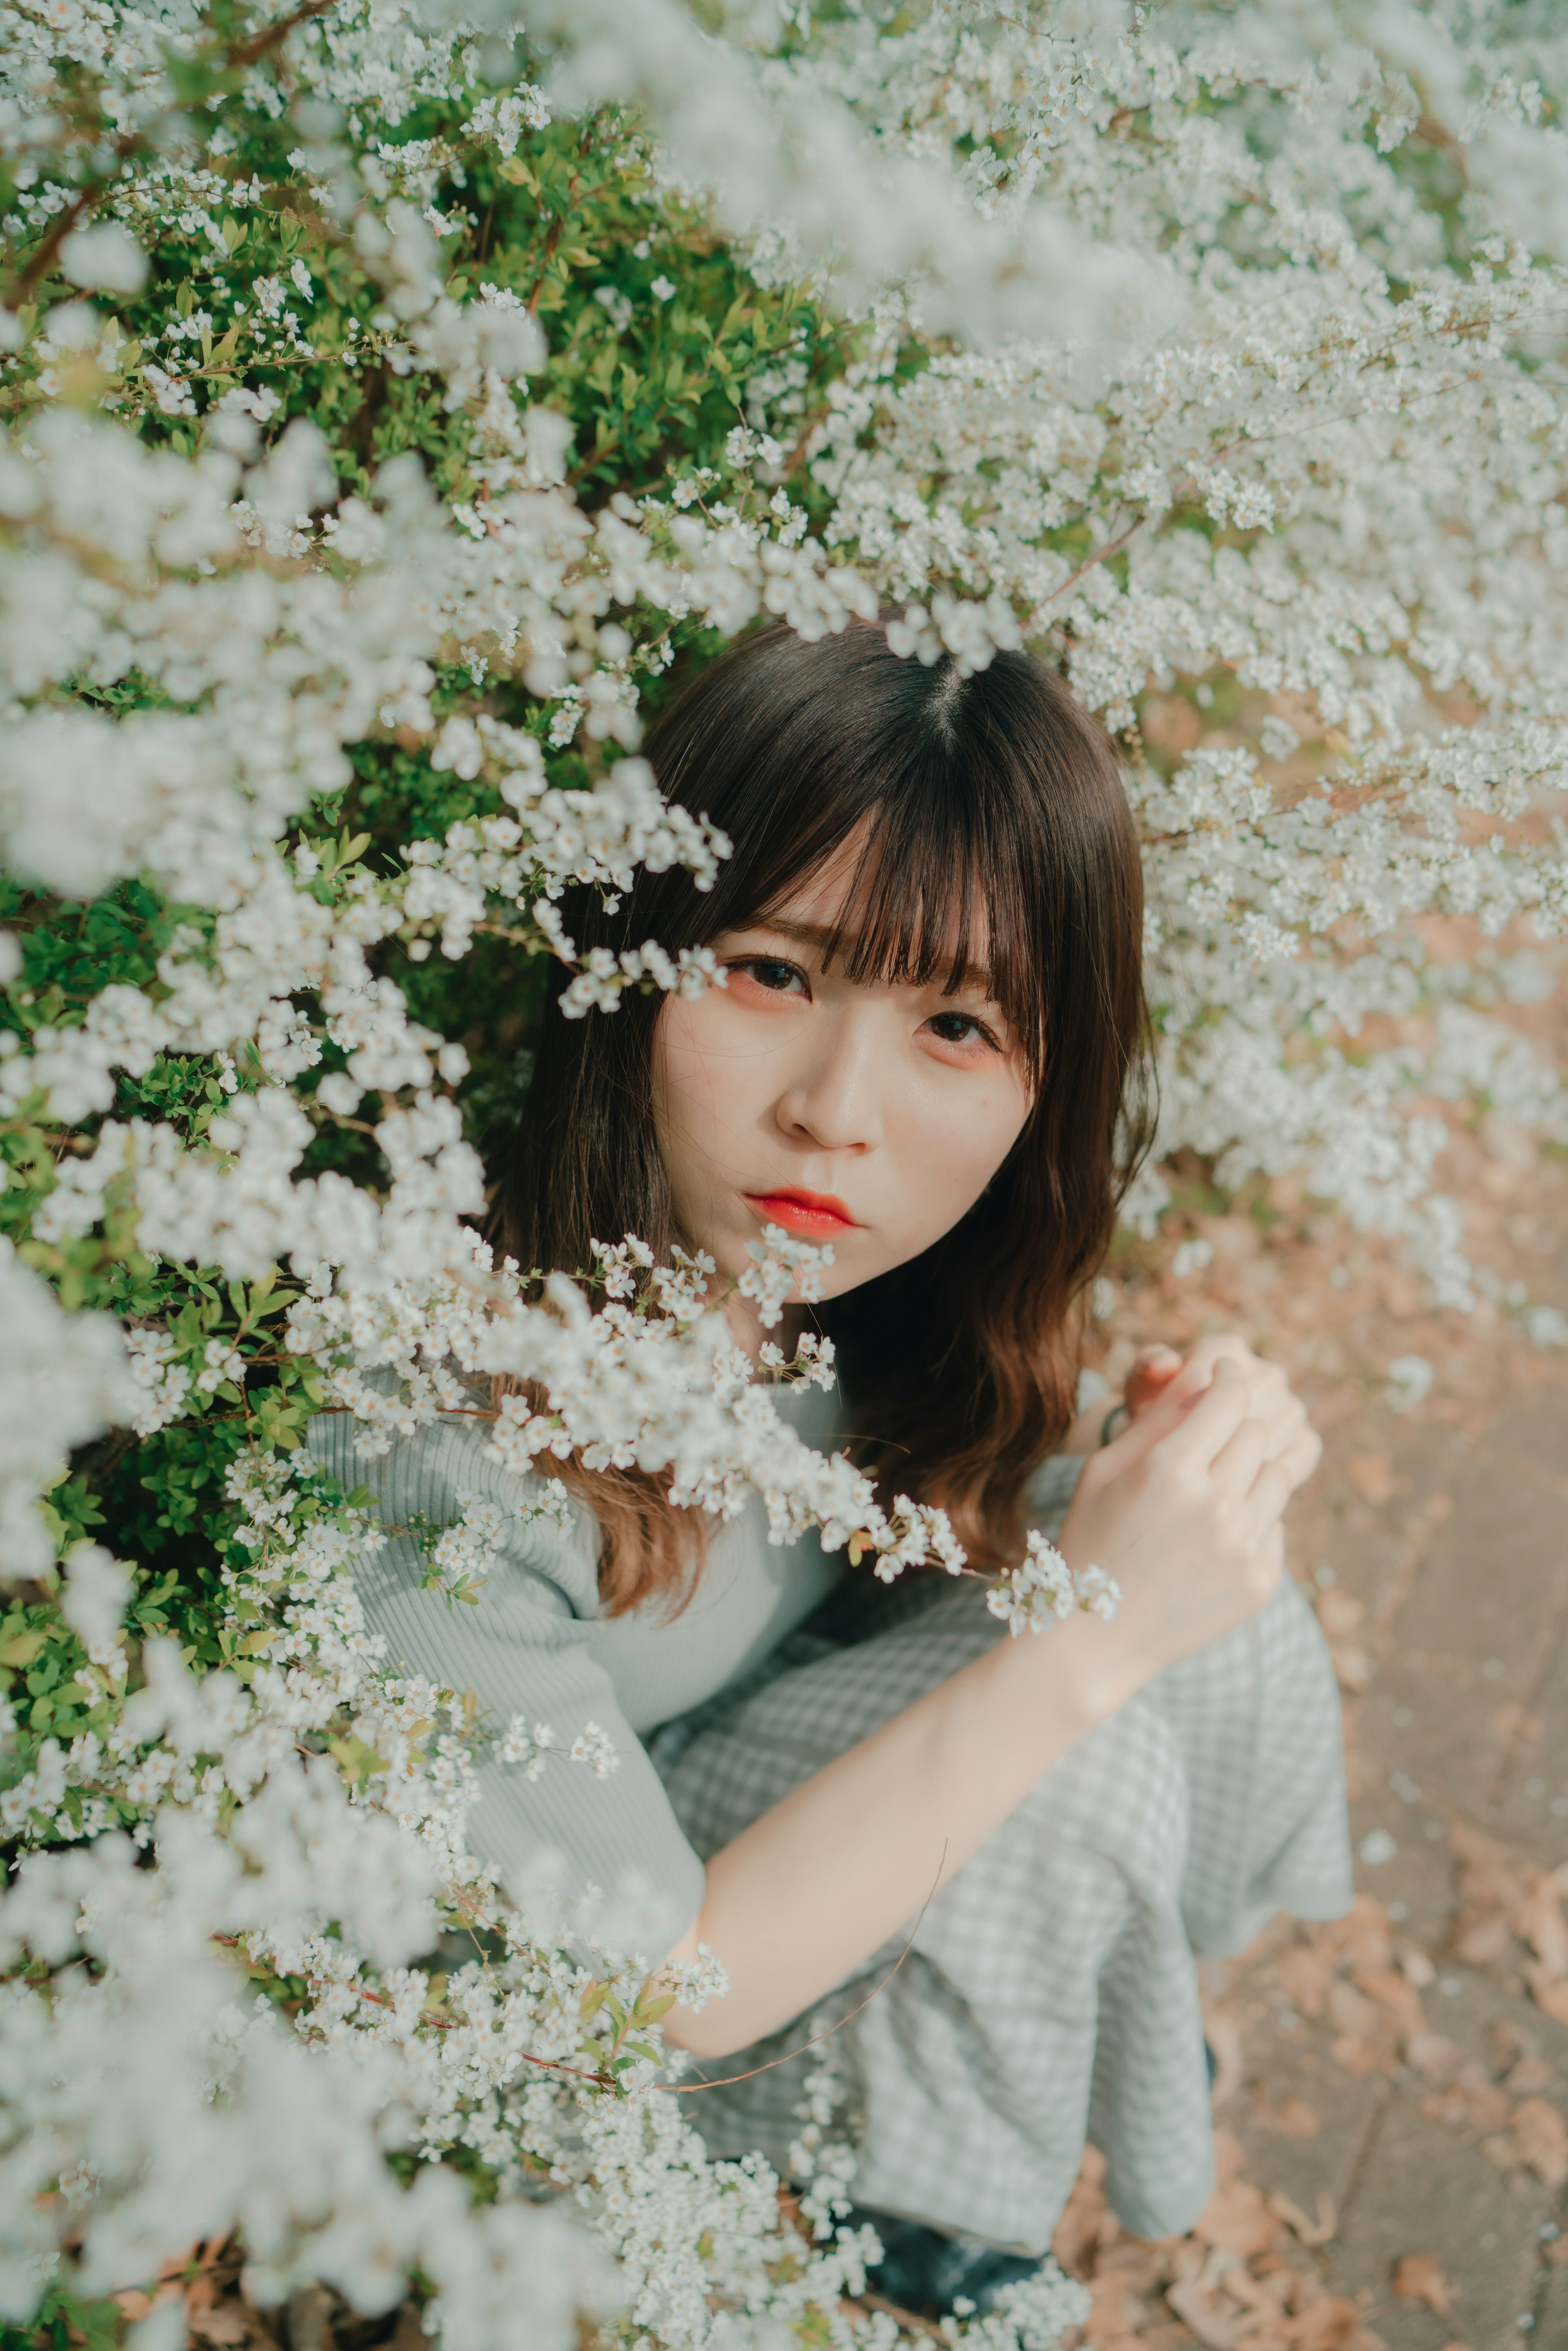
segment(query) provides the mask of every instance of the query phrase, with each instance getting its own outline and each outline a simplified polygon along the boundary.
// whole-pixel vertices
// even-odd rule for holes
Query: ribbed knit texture
[[[679,1826],[641,1738],[749,1676],[834,1585],[844,1556],[827,1557],[812,1535],[792,1547],[769,1545],[760,1498],[753,1497],[740,1520],[715,1532],[706,1570],[687,1607],[673,1617],[665,1602],[610,1621],[601,1616],[596,1572],[598,1529],[580,1509],[569,1531],[549,1519],[514,1524],[475,1604],[453,1604],[421,1583],[427,1558],[413,1534],[398,1534],[365,1558],[356,1574],[369,1629],[384,1637],[389,1666],[474,1697],[487,1730],[503,1734],[517,1716],[568,1744],[596,1724],[620,1759],[608,1778],[552,1753],[537,1779],[487,1753],[476,1767],[482,1796],[468,1822],[470,1849],[498,1867],[503,1884],[525,1896],[552,1884],[572,1900],[591,1886],[608,1898],[601,1923],[654,1959],[677,1941],[702,1907],[705,1869]],[[486,1424],[472,1417],[450,1416],[375,1458],[357,1455],[350,1416],[319,1415],[309,1426],[310,1454],[346,1486],[369,1485],[384,1529],[457,1521],[465,1499],[484,1500],[515,1512],[537,1497],[540,1485],[487,1458]],[[837,1398],[798,1389],[779,1395],[780,1407],[808,1443],[831,1447],[837,1428]]]

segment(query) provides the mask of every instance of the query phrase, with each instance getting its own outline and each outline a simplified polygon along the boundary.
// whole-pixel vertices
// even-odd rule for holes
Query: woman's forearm
[[[784,2023],[852,1973],[916,1914],[939,1880],[960,1866],[1074,1744],[1166,1667],[1205,1647],[1268,1603],[1282,1568],[1281,1510],[1322,1449],[1288,1388],[1274,1396],[1240,1364],[1219,1360],[1204,1391],[1155,1402],[1085,1464],[1061,1531],[1061,1548],[1070,1567],[1102,1566],[1123,1595],[1113,1623],[1081,1614],[1058,1622],[1042,1635],[999,1642],[806,1781],[712,1858],[703,1911],[673,1958],[686,1960],[706,1942],[730,1974],[730,1994],[707,2011],[670,2011],[667,2036],[701,2055],[724,2055]]]
[[[666,2019],[665,2037],[706,2057],[727,2053],[787,2022],[847,1976],[919,1912],[927,1898],[1000,1824],[1041,1775],[1129,1694],[1135,1682],[1117,1670],[1111,1628],[1081,1616],[1040,1635],[1001,1641],[796,1788],[710,1860],[703,1911],[671,1959],[688,1959],[706,1943],[726,1966],[731,1987],[727,1997],[695,2013],[678,2006]]]

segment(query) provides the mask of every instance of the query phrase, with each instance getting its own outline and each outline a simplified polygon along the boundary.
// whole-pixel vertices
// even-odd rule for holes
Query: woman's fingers
[[[1163,1345],[1154,1345],[1139,1351],[1125,1380],[1124,1395],[1130,1412],[1135,1415],[1145,1410],[1164,1395],[1183,1368],[1182,1359],[1175,1349]]]
[[[1244,1418],[1215,1457],[1210,1470],[1217,1482],[1237,1496],[1249,1496],[1257,1477],[1268,1460],[1269,1431],[1266,1424],[1250,1416]]]
[[[1262,1459],[1258,1465],[1246,1490],[1245,1507],[1249,1522],[1260,1539],[1271,1529],[1279,1528],[1282,1543],[1282,1530],[1279,1524],[1297,1482],[1281,1461]]]
[[[1313,1474],[1322,1458],[1322,1439],[1310,1424],[1304,1424],[1288,1447],[1272,1458],[1290,1477],[1292,1491]]]
[[[1186,1400],[1172,1400],[1166,1393],[1161,1393],[1129,1418],[1112,1440],[1091,1455],[1091,1465],[1105,1475],[1120,1474],[1134,1466],[1166,1436],[1184,1424],[1190,1407]]]
[[[1270,1406],[1253,1406],[1259,1416],[1267,1418],[1270,1433],[1269,1453],[1270,1458],[1280,1458],[1294,1445],[1305,1422],[1305,1413],[1298,1399],[1288,1393],[1285,1397]]]
[[[1211,1383],[1218,1364],[1225,1360],[1243,1370],[1250,1370],[1260,1363],[1239,1334],[1223,1333],[1207,1336],[1187,1351],[1171,1384],[1171,1393],[1188,1396],[1204,1391]]]
[[[1215,1365],[1211,1381],[1175,1426],[1160,1439],[1156,1449],[1175,1466],[1211,1465],[1249,1414],[1250,1390],[1244,1373],[1229,1360],[1221,1359]]]
[[[1182,1361],[1179,1370],[1164,1389],[1164,1395],[1173,1400],[1189,1397],[1202,1392],[1211,1382],[1219,1362],[1231,1364],[1247,1377],[1252,1386],[1255,1410],[1261,1411],[1287,1403],[1292,1394],[1281,1367],[1257,1355],[1238,1333],[1213,1334],[1197,1343]]]

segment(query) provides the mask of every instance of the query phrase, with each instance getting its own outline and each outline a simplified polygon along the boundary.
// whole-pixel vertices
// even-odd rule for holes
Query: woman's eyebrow
[[[858,943],[854,934],[838,932],[831,926],[796,922],[778,915],[759,916],[755,926],[811,948],[822,956],[830,946],[836,946],[841,957],[852,957]],[[973,990],[984,996],[988,1001],[995,1001],[992,973],[981,966],[967,962],[957,976],[956,987],[948,991]]]

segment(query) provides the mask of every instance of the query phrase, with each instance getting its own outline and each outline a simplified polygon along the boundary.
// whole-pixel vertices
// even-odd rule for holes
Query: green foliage
[[[111,2299],[87,2300],[57,2283],[50,2285],[37,2314],[25,2326],[0,2325],[0,2351],[113,2351],[123,2338],[124,2327],[120,2304]]]
[[[516,294],[542,323],[549,346],[543,372],[516,392],[569,418],[575,447],[568,485],[591,512],[617,492],[660,493],[685,475],[723,485],[727,434],[746,419],[747,388],[765,371],[803,431],[849,353],[846,331],[799,286],[760,284],[691,205],[655,185],[644,141],[613,112],[530,131],[509,157],[465,129],[470,106],[425,101],[379,150],[390,189],[434,210],[446,295],[459,303],[486,284]],[[277,402],[268,433],[304,414],[323,431],[343,488],[366,493],[385,461],[413,451],[441,499],[471,501],[471,418],[443,404],[443,377],[411,369],[365,260],[287,158],[300,133],[234,61],[245,49],[246,22],[224,5],[209,14],[210,42],[172,66],[182,107],[221,115],[234,202],[220,213],[221,247],[150,202],[126,215],[152,261],[144,289],[120,308],[120,347],[23,376],[4,397],[13,414],[51,395],[114,408],[148,443],[194,456],[207,449],[216,399],[237,383]],[[282,1280],[228,1284],[139,1250],[125,1202],[111,1186],[102,1223],[80,1237],[37,1238],[32,1222],[69,1157],[92,1151],[106,1116],[166,1123],[188,1144],[263,1073],[243,1059],[225,1076],[209,1057],[162,1052],[144,1071],[119,1073],[114,1102],[64,1130],[41,1116],[41,1095],[0,1128],[0,1230],[71,1308],[99,1308],[166,1333],[192,1383],[185,1416],[141,1439],[116,1432],[63,1467],[46,1506],[59,1556],[86,1537],[105,1539],[136,1578],[125,1626],[134,1680],[140,1642],[172,1633],[190,1664],[250,1675],[259,1653],[225,1623],[223,1575],[238,1512],[225,1498],[230,1468],[246,1448],[297,1450],[321,1396],[316,1373],[277,1343],[292,1290]],[[0,1043],[71,1030],[107,985],[162,997],[158,961],[175,941],[211,939],[214,918],[132,880],[84,905],[38,896],[0,877],[0,922],[23,942],[23,970],[0,994]],[[395,960],[413,1018],[467,1049],[465,1125],[496,1168],[522,1108],[545,975],[535,955],[503,936],[481,936],[462,959]],[[501,812],[493,790],[433,767],[427,744],[380,733],[352,747],[352,782],[318,799],[295,831],[320,861],[312,893],[333,907],[353,874],[396,875],[408,842],[442,838],[455,822]],[[9,1775],[32,1768],[42,1742],[105,1730],[120,1700],[60,1616],[53,1589],[35,1588],[0,1623],[0,1689],[19,1713]],[[303,1165],[376,1186],[385,1175],[368,1124],[324,1121]],[[134,669],[110,685],[82,678],[59,698],[120,716],[172,706],[165,690]],[[645,680],[650,707],[721,642],[695,624],[664,639],[665,674]],[[199,416],[162,413],[138,366],[161,350],[198,389]],[[33,273],[26,327],[74,294],[39,243],[19,261]],[[504,677],[491,682],[481,706],[513,726],[539,726],[537,704]],[[602,764],[598,745],[550,753],[551,778],[567,788],[591,784]],[[149,155],[138,134],[111,152],[102,113],[93,190]],[[476,706],[470,674],[457,666],[437,681],[434,706]],[[87,2319],[62,2303],[41,2325],[92,2339]],[[301,1100],[346,1058],[331,1046],[295,1090]],[[89,125],[99,99],[84,74],[73,101]],[[201,1378],[235,1351],[244,1375]],[[616,2049],[643,2018],[615,2018]],[[343,1506],[323,1491],[307,1509]]]

